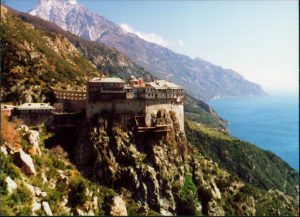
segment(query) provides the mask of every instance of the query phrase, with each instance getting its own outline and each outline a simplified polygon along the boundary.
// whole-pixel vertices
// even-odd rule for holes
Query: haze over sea
[[[298,95],[294,94],[285,95],[283,94],[270,94],[269,96],[257,97],[247,97],[231,98],[212,100],[209,103],[219,114],[229,122],[228,128],[231,134],[232,135],[240,139],[254,144],[263,149],[271,151],[287,162],[290,166],[299,171],[299,100]]]

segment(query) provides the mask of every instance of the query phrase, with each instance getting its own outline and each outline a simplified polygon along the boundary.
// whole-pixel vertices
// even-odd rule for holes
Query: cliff
[[[235,172],[230,173],[223,169],[218,164],[202,154],[201,149],[189,143],[179,130],[176,117],[170,113],[165,116],[166,120],[171,119],[173,127],[171,131],[167,133],[150,134],[144,133],[138,134],[132,129],[124,129],[109,116],[97,115],[85,123],[80,128],[79,138],[75,150],[75,162],[84,175],[93,181],[112,188],[125,194],[131,191],[130,197],[137,202],[146,215],[148,208],[162,214],[173,215],[173,214],[224,215],[278,215],[285,213],[289,215],[297,212],[296,200],[277,190],[267,190],[255,187],[242,180]],[[283,205],[279,195],[284,195],[289,201]]]
[[[186,137],[180,132],[177,118],[172,112],[160,111],[159,121],[171,123],[173,128],[167,133],[148,133],[140,134],[135,131],[134,125],[125,128],[115,121],[113,116],[99,114],[72,128],[63,128],[52,132],[42,126],[31,129],[16,120],[12,121],[1,119],[0,162],[0,215],[155,215],[164,214],[233,215],[298,215],[297,194],[297,182],[299,174],[290,168],[280,159],[271,154],[230,137],[224,130],[226,122],[221,118],[204,102],[188,97],[185,103],[185,112],[189,120],[186,124]],[[47,85],[51,85],[79,87],[86,81],[86,77],[106,73],[98,71],[92,63],[65,37],[60,34],[45,32],[12,15],[2,6],[1,13],[3,32],[2,36],[4,49],[2,61],[3,88],[6,92],[3,98],[5,102],[23,100],[28,101],[31,95],[33,101],[48,100]]]

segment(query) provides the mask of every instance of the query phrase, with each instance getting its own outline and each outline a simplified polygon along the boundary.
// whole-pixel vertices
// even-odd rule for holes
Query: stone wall
[[[145,115],[146,115],[145,120],[147,126],[151,125],[151,115],[156,115],[159,110],[166,110],[167,112],[172,111],[174,111],[176,114],[177,118],[179,122],[180,129],[183,133],[184,131],[184,109],[183,104],[154,104],[146,106],[146,110]]]
[[[151,115],[156,115],[159,110],[163,109],[167,111],[167,112],[171,111],[175,111],[178,121],[179,119],[180,130],[184,133],[184,118],[183,103],[177,103],[175,99],[174,100],[170,99],[166,100],[167,99],[152,99],[148,100],[142,99],[110,99],[112,100],[107,100],[91,102],[88,102],[86,108],[86,118],[90,118],[95,114],[99,112],[107,112],[113,114],[118,114],[119,121],[125,125],[129,123],[129,122],[134,116],[139,114],[145,116],[145,120],[146,126],[151,126]]]
[[[18,112],[17,117],[22,120],[23,124],[30,126],[34,126],[43,124],[48,125],[53,119],[53,115],[50,113],[39,114],[35,113],[29,113],[25,114],[21,113],[19,113]]]

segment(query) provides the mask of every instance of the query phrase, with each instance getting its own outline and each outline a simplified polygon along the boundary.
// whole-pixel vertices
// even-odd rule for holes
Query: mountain
[[[127,80],[132,76],[141,77],[147,80],[153,80],[155,76],[153,76],[144,69],[136,64],[129,58],[125,55],[113,48],[107,46],[101,43],[98,43],[80,38],[80,37],[73,34],[64,30],[58,26],[45,20],[35,16],[17,11],[11,8],[7,7],[12,15],[17,16],[24,21],[31,24],[36,28],[41,30],[45,32],[53,33],[54,32],[59,34],[68,39],[81,53],[84,56],[96,66],[98,70],[105,72],[109,76],[117,76]]]
[[[260,86],[256,84],[246,80],[240,75],[232,70],[223,68],[198,58],[192,59],[187,56],[175,53],[169,49],[144,40],[133,34],[125,31],[119,26],[101,16],[89,11],[86,7],[73,1],[65,1],[53,0],[49,1],[45,0],[41,0],[40,3],[29,12],[32,15],[37,16],[56,24],[64,29],[73,33],[83,38],[103,43],[115,48],[123,53],[127,55],[139,65],[143,67],[157,77],[163,79],[168,79],[181,85],[186,88],[189,93],[198,98],[209,99],[219,97],[233,96],[260,95],[265,94]]]
[[[9,13],[24,21],[24,27],[19,26],[20,30],[26,28],[26,24],[31,25],[36,29],[32,31],[40,30],[38,34],[56,34],[62,36],[76,47],[81,55],[87,59],[96,66],[97,69],[103,74],[111,76],[116,76],[128,80],[131,76],[142,77],[146,80],[151,80],[156,78],[141,67],[136,64],[128,57],[118,51],[103,44],[83,39],[69,32],[65,31],[56,25],[37,17],[8,8]],[[186,115],[194,120],[212,127],[226,129],[227,122],[218,116],[218,115],[209,105],[202,101],[186,94],[185,107]],[[11,58],[17,55],[11,55],[7,56],[5,53],[4,59],[8,58],[6,62],[10,61],[14,64],[18,64],[22,67],[18,58]],[[6,94],[3,101],[8,101],[14,98],[10,97],[17,94],[15,92],[6,89]],[[14,85],[9,83],[6,79],[7,78],[11,79],[12,75],[6,74],[8,75],[2,79],[7,83],[10,88],[16,91],[19,88],[13,88]],[[7,50],[15,51],[19,48],[15,48],[13,44],[7,43]],[[31,93],[33,95],[28,98],[42,99],[44,95]],[[36,71],[34,64],[27,64],[27,70]],[[20,76],[20,80],[18,82],[12,81],[16,84],[23,84],[22,79],[26,80],[26,75]],[[4,71],[10,72],[10,65],[4,66]],[[4,33],[3,40],[5,41],[9,41],[8,35]],[[60,74],[60,71],[57,71],[61,79],[65,79],[64,74]],[[47,88],[43,87],[41,92],[48,92]],[[52,83],[50,84],[54,86],[60,84]],[[26,56],[20,56],[22,62],[22,58],[26,58]],[[30,89],[30,87],[26,85],[25,89]],[[84,70],[80,65],[79,69]],[[43,80],[44,84],[48,80]],[[74,83],[70,86],[74,88]],[[30,39],[27,43],[31,43]],[[14,100],[19,99],[15,97]]]
[[[8,120],[1,115],[0,156],[0,215],[138,215],[194,214],[203,215],[297,215],[298,207],[294,192],[294,186],[299,175],[276,157],[259,151],[258,163],[247,149],[250,144],[242,144],[242,150],[235,144],[227,144],[229,162],[218,157],[219,145],[223,150],[222,144],[234,139],[220,129],[224,123],[208,105],[191,97],[187,97],[186,115],[188,123],[186,127],[187,138],[179,131],[178,122],[172,113],[159,112],[159,122],[173,125],[167,135],[150,133],[137,134],[134,126],[128,128],[121,126],[110,115],[98,114],[88,120],[82,119],[74,127],[52,130],[42,127],[29,128],[16,119]],[[90,76],[105,75],[106,71],[99,71],[69,39],[55,31],[44,31],[35,25],[25,22],[15,13],[1,5],[1,17],[2,67],[1,76],[5,92],[2,101],[7,102],[17,101],[24,92],[31,96],[33,101],[48,100],[44,98],[49,85],[67,86],[80,88]],[[273,170],[276,178],[285,183],[283,190],[270,176]],[[255,178],[255,182],[243,178],[244,172]],[[238,161],[236,152],[244,151]],[[237,164],[243,169],[241,175],[236,168]],[[202,138],[199,130],[207,132]],[[106,56],[98,50],[97,55]],[[265,175],[264,164],[268,167]],[[217,146],[210,149],[207,145]],[[206,124],[215,129],[206,128]],[[254,186],[258,181],[261,185]],[[230,168],[231,163],[235,168]]]
[[[1,5],[1,58],[1,64],[2,68],[1,73],[1,97],[2,102],[32,102],[43,101],[50,97],[50,93],[49,86],[56,86],[62,88],[67,88],[71,86],[75,89],[81,89],[86,84],[86,80],[92,77],[106,75],[97,69],[95,65],[85,58],[77,48],[67,39],[61,35],[54,32],[44,32],[37,29],[32,25],[21,20],[11,15],[7,9]]]

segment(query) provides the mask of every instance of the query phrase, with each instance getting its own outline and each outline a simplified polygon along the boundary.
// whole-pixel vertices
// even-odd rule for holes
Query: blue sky
[[[165,1],[146,0],[142,1],[134,0],[78,0],[79,3],[83,4],[91,10],[101,15],[148,40],[157,42],[179,53],[185,54],[191,57],[199,57],[225,68],[230,68],[242,74],[245,78],[260,84],[267,90],[298,91],[299,71],[299,51],[298,2],[286,0],[278,1],[202,1],[171,0]],[[18,10],[26,12],[39,2],[35,0],[5,0],[4,3]]]

